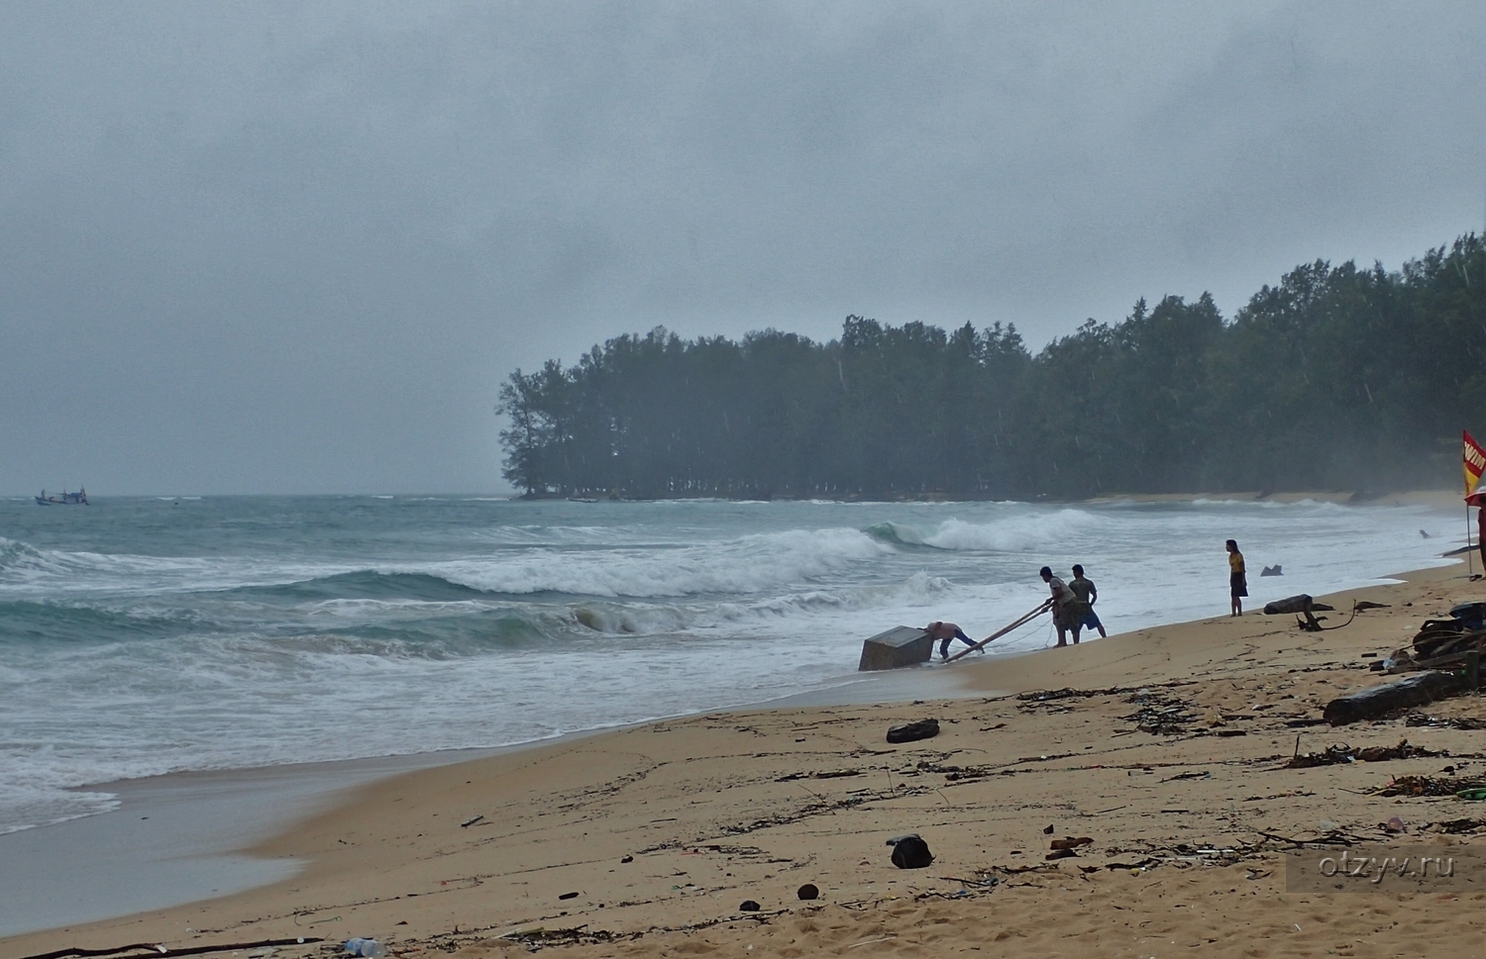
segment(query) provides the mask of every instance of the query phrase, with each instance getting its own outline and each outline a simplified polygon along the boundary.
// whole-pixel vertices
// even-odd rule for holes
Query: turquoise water
[[[853,681],[861,639],[892,626],[948,618],[983,636],[1039,603],[1045,592],[1036,568],[1082,562],[1100,588],[1099,610],[1111,632],[1222,613],[1227,609],[1226,537],[1239,538],[1253,569],[1282,562],[1284,578],[1250,578],[1254,604],[1299,591],[1326,592],[1438,561],[1462,520],[1451,511],[1414,507],[1225,503],[1044,506],[1013,503],[869,504],[790,502],[525,503],[478,497],[99,498],[90,507],[38,508],[26,498],[0,504],[0,832],[88,814],[111,807],[108,791],[73,787],[178,770],[234,768],[508,744],[667,715],[760,701]],[[1045,618],[996,643],[997,652],[1040,648],[1052,639]]]

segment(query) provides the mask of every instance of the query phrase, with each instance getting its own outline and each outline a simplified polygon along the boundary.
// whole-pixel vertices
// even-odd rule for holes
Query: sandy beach
[[[307,863],[292,879],[195,904],[0,940],[0,957],[158,942],[171,950],[305,938],[276,950],[283,957],[330,954],[349,936],[377,936],[395,956],[440,950],[474,957],[549,948],[568,956],[797,955],[1166,955],[1198,949],[1213,955],[1391,956],[1486,940],[1486,874],[1434,891],[1286,892],[1285,849],[1340,850],[1357,843],[1411,843],[1461,855],[1486,853],[1486,805],[1446,796],[1388,796],[1380,790],[1400,775],[1464,781],[1486,775],[1483,697],[1465,695],[1382,720],[1335,728],[1315,724],[1327,700],[1381,681],[1368,664],[1407,643],[1421,622],[1486,591],[1459,565],[1407,575],[1406,581],[1325,597],[1337,610],[1323,624],[1341,626],[1357,599],[1386,604],[1333,631],[1302,633],[1291,616],[1216,617],[1043,652],[952,666],[973,694],[958,699],[717,713],[647,725],[403,775],[361,788],[347,802],[247,851],[258,857]],[[1293,755],[1398,744],[1403,740],[1433,755],[1286,769]],[[894,868],[888,838],[919,833],[936,857],[927,869]],[[891,725],[932,717],[941,723],[938,737],[894,747],[884,740]],[[1047,860],[1053,840],[1084,839],[1067,858]],[[820,898],[798,898],[807,883]]]

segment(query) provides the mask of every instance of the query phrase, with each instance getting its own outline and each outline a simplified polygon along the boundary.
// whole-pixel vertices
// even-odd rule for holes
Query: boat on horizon
[[[35,499],[36,504],[40,506],[61,505],[89,505],[84,487],[80,487],[79,491],[75,493],[64,492],[59,496],[48,496],[44,488]]]

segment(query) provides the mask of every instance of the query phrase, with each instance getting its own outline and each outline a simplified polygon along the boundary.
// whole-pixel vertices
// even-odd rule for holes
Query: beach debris
[[[174,956],[202,955],[216,952],[239,951],[259,948],[320,943],[324,941],[323,937],[298,937],[290,939],[273,939],[168,949],[157,943],[137,943],[116,947],[94,949],[73,947],[22,957],[20,959],[64,959],[68,957],[102,957],[142,951],[157,955],[167,953]]]
[[[1050,861],[1064,858],[1077,857],[1077,853],[1074,849],[1068,848],[1059,848],[1050,852],[1045,855],[1044,859]]]
[[[934,737],[938,735],[940,731],[937,719],[930,718],[919,721],[891,727],[886,734],[886,742],[894,744],[901,744]]]
[[[559,900],[570,900],[578,897],[579,893],[575,891],[561,894],[558,896]]]
[[[1458,799],[1473,801],[1481,801],[1486,800],[1486,787],[1469,787],[1457,791],[1455,795]]]
[[[797,888],[797,899],[804,901],[809,901],[818,899],[820,894],[818,887],[811,883],[807,883]]]
[[[1261,577],[1278,576],[1283,575],[1281,564],[1277,564],[1271,567],[1267,566],[1263,567],[1260,573]]]
[[[464,821],[459,824],[461,828],[467,828],[485,819],[482,813]]]
[[[1094,840],[1090,837],[1066,837],[1062,839],[1053,840],[1050,844],[1050,849],[1054,850],[1073,849],[1085,845],[1093,844]]]
[[[1454,834],[1472,832],[1486,826],[1486,819],[1461,818],[1433,824],[1434,830],[1443,833]]]
[[[1410,675],[1404,679],[1368,688],[1331,701],[1324,707],[1323,716],[1334,727],[1362,720],[1377,718],[1395,710],[1421,705],[1456,695],[1465,690],[1465,680],[1450,673],[1430,670]]]
[[[757,901],[751,900],[744,900],[738,907],[740,912],[757,912],[761,910],[761,906]]]
[[[776,778],[774,782],[788,782],[803,779],[826,779],[852,777],[862,775],[860,769],[851,768],[840,770],[813,771],[806,773],[790,773]]]
[[[1055,830],[1053,824],[1050,824],[1043,829],[1043,833],[1047,835],[1051,835]]]
[[[1379,827],[1386,832],[1394,834],[1405,834],[1409,831],[1407,825],[1399,816],[1395,815],[1385,822],[1379,824]]]
[[[1409,672],[1428,668],[1470,666],[1472,653],[1476,654],[1475,669],[1479,671],[1479,658],[1486,650],[1486,602],[1462,603],[1451,609],[1449,618],[1425,620],[1415,635],[1410,647],[1396,651],[1389,659],[1388,671],[1392,673]]]
[[[1327,604],[1315,602],[1312,596],[1308,594],[1298,594],[1293,596],[1271,602],[1265,605],[1263,612],[1267,615],[1302,614],[1308,612],[1323,611],[1327,612],[1334,611],[1335,608]],[[1280,575],[1277,573],[1269,575]]]
[[[1128,871],[1134,875],[1138,875],[1143,870],[1159,864],[1161,860],[1154,858],[1146,858],[1135,862],[1124,862],[1118,861],[1105,863],[1104,868],[1113,871]]]
[[[1469,717],[1438,717],[1418,712],[1411,712],[1405,716],[1405,726],[1423,726],[1437,728],[1451,728],[1467,730],[1481,730],[1486,729],[1486,720]]]
[[[626,864],[631,863],[635,860],[633,855],[624,855],[620,860],[621,864]]]
[[[1198,718],[1191,710],[1191,704],[1179,698],[1147,689],[1142,689],[1127,697],[1125,701],[1139,706],[1137,712],[1120,718],[1135,722],[1137,730],[1154,735],[1179,735],[1185,733],[1189,724],[1196,722]]]
[[[1354,609],[1358,611],[1364,611],[1372,609],[1391,608],[1391,605],[1377,602],[1363,600],[1361,601],[1354,601]]]
[[[932,656],[934,641],[932,636],[924,629],[917,627],[899,626],[864,640],[858,670],[871,671],[891,669],[917,665],[928,662]]]
[[[1486,799],[1486,779],[1445,778],[1409,775],[1397,777],[1375,791],[1375,795],[1390,797],[1395,796],[1459,796],[1460,793],[1480,790]]]
[[[1441,753],[1409,744],[1406,739],[1391,747],[1375,746],[1357,750],[1346,744],[1333,745],[1321,753],[1297,754],[1281,768],[1308,768],[1326,765],[1348,763],[1358,761],[1373,762],[1437,756]]]
[[[911,833],[888,840],[888,844],[893,846],[891,862],[900,869],[910,869],[925,868],[932,864],[934,858],[926,842],[917,833]]]
[[[385,948],[377,939],[366,937],[354,937],[345,941],[343,945],[343,950],[346,954],[374,959],[385,955]]]

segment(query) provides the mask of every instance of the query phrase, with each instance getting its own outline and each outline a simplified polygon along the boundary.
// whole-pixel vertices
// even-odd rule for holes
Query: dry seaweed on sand
[[[1451,778],[1407,775],[1393,778],[1390,782],[1376,790],[1375,794],[1381,796],[1454,796],[1461,790],[1486,787],[1486,778]]]
[[[1375,746],[1356,750],[1345,744],[1335,745],[1320,753],[1297,754],[1281,768],[1308,768],[1326,765],[1348,763],[1356,761],[1375,762],[1391,760],[1439,756],[1438,752],[1409,744],[1407,740],[1401,740],[1396,746],[1388,747]]]
[[[1197,717],[1192,711],[1192,705],[1178,697],[1152,692],[1148,689],[1142,689],[1127,697],[1126,702],[1139,705],[1139,709],[1134,713],[1120,718],[1134,722],[1138,730],[1154,735],[1179,735],[1186,732],[1188,725],[1196,721]]]
[[[1404,716],[1405,726],[1417,727],[1422,726],[1436,728],[1449,728],[1467,730],[1486,730],[1486,719],[1479,719],[1471,717],[1437,717],[1415,711],[1411,711]]]

